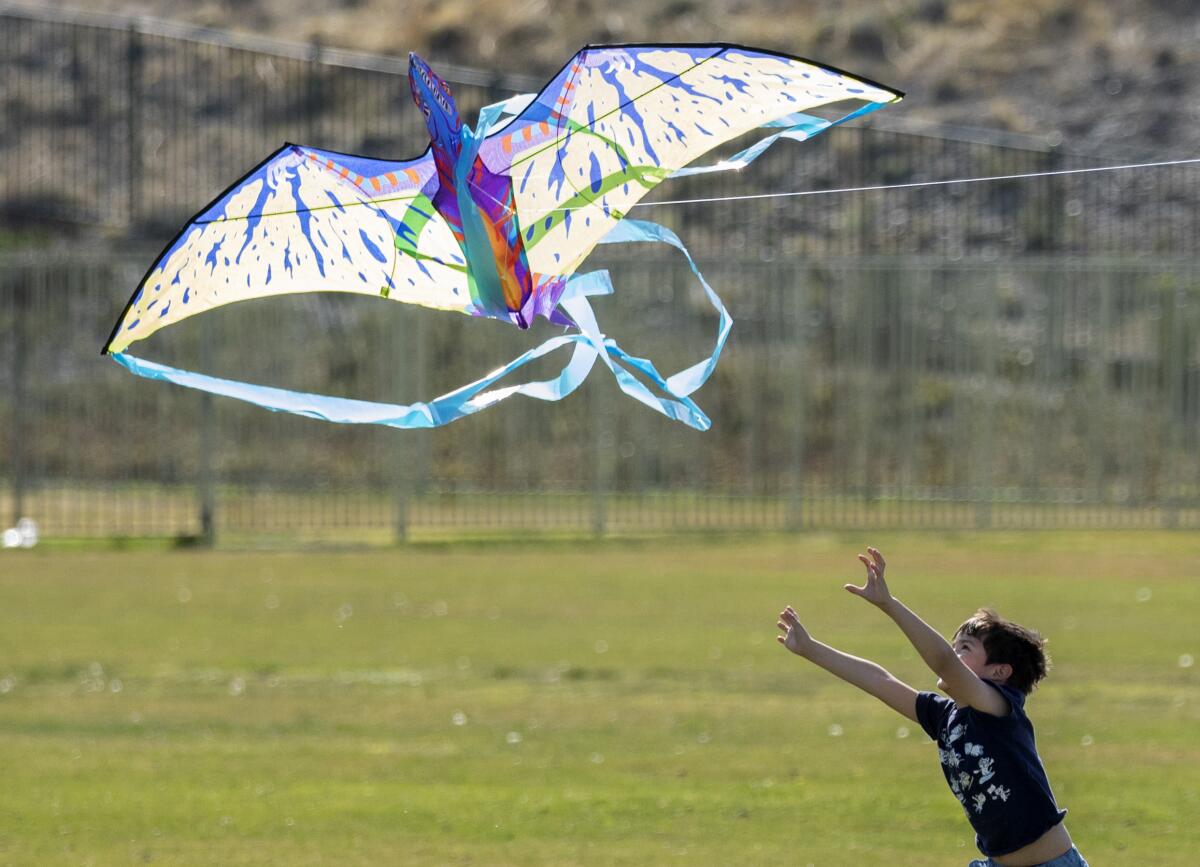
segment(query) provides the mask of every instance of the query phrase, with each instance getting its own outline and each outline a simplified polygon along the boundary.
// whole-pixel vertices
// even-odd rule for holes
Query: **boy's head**
[[[1037,632],[1002,618],[991,608],[981,608],[961,625],[955,633],[953,644],[960,657],[977,675],[1004,683],[1027,695],[1046,674],[1049,666],[1049,659],[1044,650],[1045,640]]]

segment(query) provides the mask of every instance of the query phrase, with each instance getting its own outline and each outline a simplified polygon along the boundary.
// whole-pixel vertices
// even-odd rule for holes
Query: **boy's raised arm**
[[[940,679],[940,685],[959,705],[968,705],[989,714],[1001,716],[1009,712],[1008,702],[997,690],[988,685],[965,665],[948,642],[935,630],[902,603],[891,595],[884,578],[886,563],[880,552],[874,548],[867,548],[869,556],[860,554],[859,558],[867,568],[867,581],[862,587],[851,584],[844,585],[846,590],[872,603],[890,617],[906,636],[928,666]]]
[[[896,678],[876,663],[847,654],[813,639],[802,625],[796,612],[790,605],[781,612],[777,626],[784,632],[776,638],[786,648],[875,697],[912,721],[919,722],[916,713],[917,690]]]

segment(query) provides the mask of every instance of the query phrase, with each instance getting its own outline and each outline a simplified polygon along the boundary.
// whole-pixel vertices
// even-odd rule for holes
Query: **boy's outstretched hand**
[[[801,623],[797,614],[789,604],[780,614],[777,627],[785,633],[777,636],[777,641],[782,644],[789,650],[797,655],[804,656],[812,643],[812,639]]]
[[[884,575],[886,564],[879,550],[868,546],[867,551],[870,556],[859,554],[858,558],[867,568],[867,579],[865,585],[860,587],[853,584],[846,584],[845,589],[851,593],[864,599],[881,608],[885,607],[892,599],[885,580]]]

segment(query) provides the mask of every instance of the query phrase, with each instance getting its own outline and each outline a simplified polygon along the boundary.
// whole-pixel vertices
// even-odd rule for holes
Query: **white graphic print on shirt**
[[[952,745],[965,734],[965,725],[956,725],[946,734],[944,750],[939,743],[939,759],[946,768],[957,773],[946,773],[952,791],[966,810],[973,809],[975,813],[982,813],[989,800],[1006,802],[1012,791],[999,784],[991,784],[984,792],[975,787],[981,787],[995,776],[996,770],[994,760],[984,755],[984,746],[967,741],[962,744],[963,753],[959,753]],[[968,799],[968,794],[974,787],[977,791]]]
[[[945,750],[939,749],[939,758],[942,764],[952,768],[958,768],[963,758],[953,748]]]

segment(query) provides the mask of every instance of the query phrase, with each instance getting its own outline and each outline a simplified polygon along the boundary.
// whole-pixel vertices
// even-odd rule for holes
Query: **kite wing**
[[[569,275],[635,203],[661,181],[715,147],[766,124],[798,127],[813,135],[861,109],[900,100],[899,92],[803,59],[731,45],[669,46],[591,46],[578,53],[518,116],[488,137],[479,152],[490,171],[510,175],[526,253],[534,272]]]
[[[373,295],[435,308],[468,311],[471,302],[462,252],[447,222],[434,210],[431,199],[439,187],[433,160],[428,152],[416,160],[396,162],[370,159],[286,144],[194,217],[149,269],[119,320],[103,351],[115,354],[167,325],[230,302],[290,293],[329,291]]]

